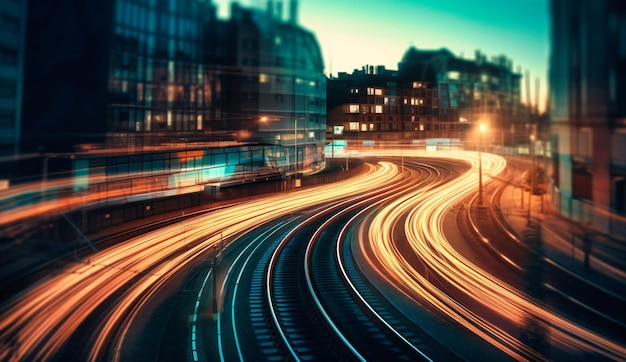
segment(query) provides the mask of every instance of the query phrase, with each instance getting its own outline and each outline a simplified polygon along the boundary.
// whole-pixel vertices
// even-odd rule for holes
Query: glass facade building
[[[284,146],[284,161],[292,167],[296,159],[298,172],[318,170],[324,163],[323,147],[325,142],[326,122],[326,78],[323,73],[324,66],[319,45],[314,35],[296,24],[292,10],[292,19],[285,21],[270,1],[267,10],[245,9],[234,3],[231,9],[231,19],[221,25],[220,39],[224,42],[220,47],[226,50],[218,62],[222,67],[222,102],[220,102],[222,129],[228,129],[237,134],[238,139]]]
[[[230,141],[255,142],[283,146],[279,156],[281,169],[315,170],[324,165],[323,147],[325,139],[326,91],[321,52],[314,35],[297,24],[297,1],[291,1],[290,19],[285,20],[278,13],[281,3],[268,2],[268,11],[242,8],[234,3],[229,20],[216,20],[216,10],[211,1],[197,0],[64,0],[54,6],[44,0],[30,0],[29,5],[25,70],[23,150],[56,151],[64,152],[97,147],[138,149],[169,144]]]
[[[207,65],[205,49],[210,49],[210,44],[205,41],[205,33],[210,31],[209,26],[214,20],[214,11],[208,2],[193,0],[117,0],[115,4],[113,38],[110,56],[108,92],[110,99],[107,115],[107,128],[109,132],[129,135],[129,142],[141,145],[145,143],[132,138],[143,137],[148,145],[155,136],[161,141],[165,138],[196,139],[199,131],[210,129],[212,98],[213,74]]]

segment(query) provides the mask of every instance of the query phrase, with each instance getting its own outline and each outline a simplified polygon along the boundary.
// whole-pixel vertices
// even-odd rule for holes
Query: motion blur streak
[[[587,351],[600,354],[612,359],[619,359],[626,355],[626,347],[594,333],[554,312],[472,263],[457,252],[445,237],[443,230],[443,219],[448,211],[476,191],[478,162],[476,154],[465,152],[461,153],[448,153],[447,157],[470,160],[473,168],[463,176],[412,199],[403,198],[381,210],[372,221],[366,236],[361,235],[361,249],[365,248],[366,238],[377,259],[397,286],[412,297],[425,300],[446,315],[514,358],[518,359],[546,359],[525,345],[507,330],[489,321],[487,315],[498,317],[520,328],[527,318],[533,318],[545,323],[552,341],[564,350]],[[399,252],[393,236],[393,228],[403,214],[408,213],[404,227],[407,240],[415,254],[422,260],[426,268],[425,276]],[[483,153],[483,182],[505,170],[506,161],[499,156]],[[430,279],[452,286],[456,294],[461,293],[472,300],[472,305],[482,305],[481,310],[471,310],[450,295],[450,287],[444,288],[449,291],[440,290]],[[444,153],[438,153],[436,157],[444,157]]]
[[[392,180],[400,172],[393,164],[382,162],[377,166],[366,164],[364,173],[354,178],[328,186],[315,187],[239,204],[219,210],[150,232],[92,255],[88,264],[79,264],[67,267],[62,274],[54,275],[12,299],[0,313],[0,340],[7,342],[0,347],[0,359],[31,360],[45,360],[53,357],[87,317],[118,290],[125,291],[111,306],[99,330],[92,333],[95,337],[90,359],[106,358],[108,351],[108,340],[123,337],[127,327],[125,323],[158,286],[166,281],[167,277],[189,264],[195,258],[214,249],[222,239],[259,225],[280,215],[296,211],[310,204],[334,199],[375,189]]]

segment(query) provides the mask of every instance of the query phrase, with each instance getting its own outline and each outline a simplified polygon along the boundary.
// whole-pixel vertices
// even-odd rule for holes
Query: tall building
[[[626,101],[626,3],[619,0],[552,0],[551,5],[552,29],[552,49],[550,63],[550,104],[552,156],[551,189],[553,201],[561,212],[585,223],[592,223],[595,227],[611,231],[611,212],[626,215]]]
[[[122,0],[106,1],[84,0],[62,0],[53,4],[44,0],[30,0],[28,10],[28,28],[26,46],[22,139],[22,150],[65,151],[102,145],[132,150],[138,147],[232,140],[244,142],[259,142],[283,147],[284,152],[275,156],[287,168],[315,170],[324,164],[323,147],[325,141],[326,107],[325,80],[320,49],[314,35],[297,24],[297,1],[290,1],[289,18],[283,19],[282,2],[268,1],[268,11],[243,8],[234,3],[229,21],[216,20],[216,7],[207,0]]]
[[[220,128],[234,131],[240,140],[258,142],[283,146],[286,155],[280,155],[291,165],[297,160],[297,170],[316,170],[324,164],[323,152],[326,130],[326,78],[323,73],[324,66],[319,45],[314,35],[297,24],[297,1],[291,1],[290,16],[284,20],[282,3],[269,1],[267,10],[246,9],[233,2],[231,10],[231,19],[221,24],[219,49],[223,49],[222,56],[217,59],[220,68],[221,79]]]
[[[154,0],[124,0],[106,1],[84,0],[61,0],[53,3],[45,0],[30,0],[28,7],[28,26],[26,47],[23,113],[23,149],[70,150],[77,144],[104,143],[119,145],[140,145],[152,143],[151,139],[183,139],[201,134],[210,120],[209,110],[211,102],[211,72],[205,65],[205,49],[211,45],[205,42],[205,33],[210,31],[208,25],[213,21],[215,10],[209,1],[185,0],[160,1]]]
[[[27,0],[11,0],[0,3],[0,156],[19,153],[21,126],[21,107],[23,80],[23,64],[25,48],[25,38]]]

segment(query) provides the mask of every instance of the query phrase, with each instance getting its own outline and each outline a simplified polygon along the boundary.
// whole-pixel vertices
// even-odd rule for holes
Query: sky
[[[549,0],[299,0],[299,24],[317,35],[325,62],[325,73],[335,75],[339,72],[351,72],[366,65],[383,65],[395,71],[406,50],[413,46],[419,49],[438,49],[444,47],[456,55],[473,60],[478,49],[489,59],[493,56],[504,55],[513,61],[513,68],[516,72],[520,65],[523,74],[530,72],[531,102],[535,101],[535,79],[540,78],[540,110],[545,109],[549,52]],[[212,0],[218,7],[218,16],[225,19],[229,16],[231,0]],[[266,9],[266,0],[239,0],[240,5]],[[521,91],[522,101],[526,103],[526,81],[522,78]],[[283,0],[284,13],[287,18],[289,0]]]

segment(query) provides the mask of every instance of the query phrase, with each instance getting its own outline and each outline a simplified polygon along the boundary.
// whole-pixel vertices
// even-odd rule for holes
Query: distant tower
[[[275,14],[275,18],[280,21],[284,20],[283,19],[283,2],[282,0],[278,0],[276,4],[276,10],[275,8],[276,13]]]
[[[274,4],[273,0],[268,0],[267,3],[267,15],[272,18],[274,17]]]
[[[294,25],[298,23],[298,1],[296,0],[291,0],[290,2],[289,15],[289,22]]]

